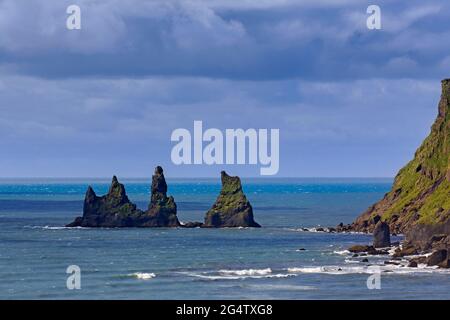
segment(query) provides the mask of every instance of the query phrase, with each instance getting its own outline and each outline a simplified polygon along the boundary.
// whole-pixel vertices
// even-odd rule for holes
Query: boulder
[[[419,267],[418,266],[418,263],[415,261],[410,261],[408,265],[408,267],[415,268]]]
[[[448,260],[447,254],[447,250],[443,249],[435,251],[427,258],[426,263],[429,266],[437,266],[441,264],[445,266],[446,260]]]
[[[373,241],[373,246],[376,248],[388,247],[391,245],[390,240],[390,232],[388,224],[384,222],[380,221],[379,220],[375,227],[373,233],[374,240]]]
[[[358,253],[371,251],[373,248],[374,250],[373,246],[365,245],[355,245],[351,247],[347,250],[350,251],[352,253]]]
[[[254,221],[252,206],[243,192],[240,179],[239,177],[235,177],[229,176],[225,171],[221,171],[221,175],[222,189],[216,201],[208,212],[206,213],[204,227],[260,227],[260,225]]]
[[[416,247],[412,245],[406,245],[400,249],[397,249],[394,254],[393,256],[396,257],[401,257],[414,255],[418,254],[418,251]]]
[[[186,228],[196,228],[204,226],[202,222],[187,222],[183,224],[182,223],[181,227]]]

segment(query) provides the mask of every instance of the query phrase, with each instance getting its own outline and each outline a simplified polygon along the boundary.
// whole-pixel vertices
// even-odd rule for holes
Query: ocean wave
[[[155,273],[151,273],[135,272],[136,273],[129,274],[129,276],[142,280],[148,280],[156,277],[156,275]]]
[[[34,229],[54,230],[58,230],[71,229],[89,229],[89,228],[77,226],[77,227],[56,226],[47,226],[49,225],[43,226],[31,226],[27,225],[23,227],[25,228]]]
[[[285,273],[272,273],[272,271],[269,267],[265,269],[253,269],[231,270],[223,270],[204,272],[197,273],[195,272],[188,272],[182,273],[188,276],[202,279],[207,280],[241,280],[250,278],[251,279],[274,278],[285,278],[294,276],[296,275]]]
[[[348,250],[337,250],[335,251],[332,252],[339,255],[346,255],[350,254],[350,251]]]
[[[367,235],[367,233],[354,231],[342,231],[338,232],[335,230],[331,229],[328,227],[322,227],[319,226],[315,227],[307,227],[291,228],[287,228],[285,229],[289,231],[300,232],[321,233],[341,234],[348,234],[363,235]]]
[[[292,267],[287,269],[288,272],[297,274],[301,273],[312,274],[326,274],[335,275],[358,274],[372,274],[376,273],[387,274],[391,273],[396,274],[404,274],[437,273],[450,273],[450,270],[442,269],[435,267],[429,267],[424,264],[420,264],[415,268],[400,264],[401,265],[381,265],[359,266],[330,266],[308,267]]]
[[[219,270],[218,272],[222,274],[229,274],[242,276],[241,275],[247,276],[258,275],[266,275],[272,273],[272,272],[271,268],[267,268],[263,269],[252,269],[232,270]]]

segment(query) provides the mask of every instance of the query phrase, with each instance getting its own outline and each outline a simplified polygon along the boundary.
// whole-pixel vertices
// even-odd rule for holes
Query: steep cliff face
[[[260,225],[254,221],[252,206],[243,192],[240,179],[239,177],[232,177],[227,175],[225,171],[221,172],[222,189],[216,201],[210,210],[206,213],[205,222],[203,227],[260,227]]]
[[[151,194],[151,198],[148,210],[143,211],[137,208],[127,197],[124,185],[119,183],[116,177],[113,177],[111,185],[107,194],[100,197],[96,195],[93,189],[89,185],[85,197],[82,217],[78,217],[71,223],[66,226],[71,227],[131,227],[176,227],[180,226],[177,216],[177,208],[173,197],[167,197],[167,185],[163,173],[163,169],[158,166],[152,178]]]
[[[442,80],[442,91],[438,115],[432,127],[429,135],[415,153],[414,159],[399,171],[396,177],[391,191],[385,195],[383,199],[376,203],[354,221],[352,225],[353,230],[368,232],[372,232],[375,226],[374,219],[377,215],[389,225],[391,232],[400,233],[408,233],[412,230],[437,229],[441,225],[447,225],[450,217],[450,162],[449,158],[450,150],[450,79]]]

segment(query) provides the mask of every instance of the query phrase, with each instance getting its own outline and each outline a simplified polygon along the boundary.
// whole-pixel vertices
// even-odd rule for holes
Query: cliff
[[[392,189],[381,199],[355,220],[351,227],[354,231],[373,232],[375,225],[377,215],[389,225],[391,232],[398,233],[406,233],[408,241],[425,241],[437,232],[448,232],[450,223],[450,164],[449,160],[450,146],[450,79],[442,80],[442,91],[437,118],[431,128],[431,132],[416,151],[413,159],[399,171],[395,178]]]

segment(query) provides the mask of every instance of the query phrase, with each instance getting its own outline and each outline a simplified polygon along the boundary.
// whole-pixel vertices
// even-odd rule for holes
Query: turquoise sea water
[[[244,189],[254,208],[255,220],[264,227],[259,229],[113,229],[69,228],[62,227],[82,213],[82,203],[87,185],[92,184],[98,195],[107,192],[110,180],[77,179],[44,180],[23,179],[19,180],[0,180],[0,299],[275,299],[450,299],[450,276],[448,272],[425,268],[416,269],[383,265],[385,257],[368,257],[369,263],[360,261],[365,257],[354,258],[343,250],[353,244],[371,243],[371,236],[356,234],[333,234],[301,231],[300,227],[334,226],[341,222],[348,223],[389,190],[392,181],[387,179],[243,179]],[[181,221],[201,221],[220,190],[220,181],[216,179],[191,180],[181,179],[168,179],[169,193],[174,196],[179,208],[178,216]],[[142,208],[147,208],[150,179],[121,180],[125,184],[129,198]],[[69,290],[66,286],[66,267],[77,264],[81,270],[81,290]],[[375,270],[380,270],[381,289],[368,290],[366,282]],[[374,269],[374,265],[380,265],[380,269]]]

